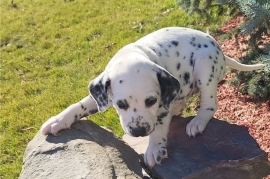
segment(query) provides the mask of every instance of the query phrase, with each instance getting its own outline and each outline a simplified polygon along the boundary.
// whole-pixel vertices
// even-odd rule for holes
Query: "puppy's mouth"
[[[130,125],[127,129],[126,134],[127,132],[130,136],[137,137],[142,137],[150,135],[155,129],[155,124],[153,124],[152,130],[151,127],[148,123],[147,125],[132,127]]]

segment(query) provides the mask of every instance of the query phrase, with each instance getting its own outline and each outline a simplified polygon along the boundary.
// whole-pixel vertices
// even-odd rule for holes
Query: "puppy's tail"
[[[249,71],[261,69],[264,67],[266,66],[264,64],[260,64],[248,65],[242,64],[231,58],[225,55],[226,65],[234,69],[241,71]]]

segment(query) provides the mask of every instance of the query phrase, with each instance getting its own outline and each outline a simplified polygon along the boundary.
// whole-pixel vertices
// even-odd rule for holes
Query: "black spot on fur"
[[[184,74],[184,78],[185,84],[188,84],[189,82],[190,77],[190,73],[189,72],[185,72]]]
[[[212,74],[214,71],[214,64],[212,67]]]
[[[179,62],[177,65],[177,70],[179,70],[181,65]]]
[[[192,58],[190,60],[190,66],[193,66],[194,64],[194,62]]]
[[[210,59],[212,59],[212,56],[209,56]]]
[[[157,121],[159,124],[163,124],[162,120],[164,120],[162,119],[168,115],[168,112],[164,112],[162,113],[157,117]]]
[[[206,110],[214,111],[214,108],[207,108]]]
[[[219,51],[218,50],[216,51],[217,55],[219,55]]]
[[[79,120],[78,115],[76,113],[74,116],[74,120],[77,121]]]
[[[203,47],[208,48],[208,45],[206,44],[203,45],[205,46]]]
[[[120,80],[119,83],[121,84],[123,81],[124,80]]]
[[[94,114],[98,112],[98,109],[91,109],[93,110],[89,110],[89,114]]]
[[[167,150],[162,150],[162,155],[165,156],[167,152],[165,151]]]
[[[210,96],[210,98],[213,98],[213,96]]]
[[[136,110],[138,109],[134,108],[134,112],[138,111]]]
[[[194,58],[193,60],[194,53],[192,51],[189,61],[190,66],[194,67],[193,68],[194,71],[195,62]]]
[[[127,101],[126,100],[126,99],[122,100],[118,100],[116,104],[117,104],[117,105],[120,109],[127,110],[129,107],[129,105]]]
[[[178,56],[179,58],[179,54],[180,55],[178,51],[176,53],[177,58]]]
[[[193,89],[193,83],[190,84],[190,89]]]
[[[81,104],[81,108],[84,109],[85,108],[83,104]]]
[[[212,40],[211,43],[214,47],[215,45],[215,44]]]
[[[193,59],[194,51],[193,53],[192,51],[191,56],[190,58]]]
[[[172,41],[171,43],[173,44],[171,45],[178,46],[178,42],[176,41]]]
[[[162,56],[161,51],[160,53],[159,51],[158,56]]]
[[[161,44],[157,44],[162,48],[163,48],[163,45]]]
[[[207,81],[211,82],[213,80],[211,78]]]
[[[201,48],[201,44],[198,44],[198,48]]]

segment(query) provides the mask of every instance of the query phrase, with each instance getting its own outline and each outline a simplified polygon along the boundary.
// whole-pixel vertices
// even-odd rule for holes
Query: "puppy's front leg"
[[[167,138],[169,127],[169,126],[171,119],[171,113],[170,113],[167,111],[166,111],[162,113],[157,117],[156,127],[155,125],[155,130],[150,134],[149,139],[149,144],[147,150],[144,155],[144,161],[149,167],[153,167],[156,164],[160,164],[162,159],[168,157],[166,145],[167,145]]]
[[[43,124],[41,128],[41,133],[44,135],[51,133],[55,135],[57,134],[59,130],[64,129],[70,128],[71,124],[82,118],[95,113],[98,112],[97,106],[95,101],[91,96],[87,96],[80,101],[76,103],[71,105],[63,111],[57,115],[52,117]]]

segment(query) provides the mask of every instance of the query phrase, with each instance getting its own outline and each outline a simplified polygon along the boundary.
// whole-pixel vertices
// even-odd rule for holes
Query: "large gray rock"
[[[169,158],[163,160],[161,165],[157,165],[148,171],[151,172],[151,176],[154,176],[159,179],[260,179],[270,174],[270,164],[264,151],[260,149],[260,148],[256,142],[249,134],[247,128],[243,126],[239,126],[215,119],[211,120],[203,134],[198,136],[195,138],[189,138],[186,133],[185,130],[187,124],[193,117],[186,118],[174,117],[170,125],[170,130],[168,136],[168,146],[167,146]],[[142,138],[134,138],[124,135],[123,140],[125,141],[140,154],[144,152],[148,144],[148,137]]]
[[[88,120],[83,120],[71,126],[73,127],[69,130],[63,130],[56,136],[49,135],[43,137],[39,131],[32,141],[28,145],[25,152],[23,160],[23,168],[20,177],[20,179],[82,179],[125,179],[142,178],[142,169],[138,160],[138,154],[131,148],[122,141],[118,139],[111,133]]]

